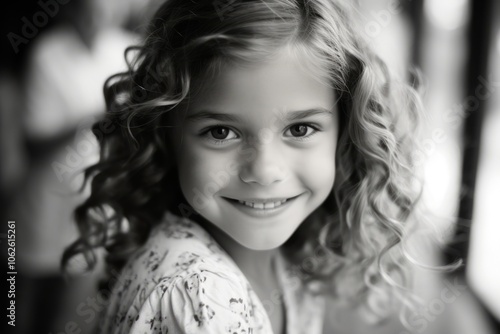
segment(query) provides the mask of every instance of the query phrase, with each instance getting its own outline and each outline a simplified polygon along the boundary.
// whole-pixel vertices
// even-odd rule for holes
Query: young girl
[[[403,247],[416,220],[415,207],[419,196],[410,155],[419,113],[419,100],[413,88],[392,80],[386,67],[357,33],[345,0],[168,1],[159,8],[128,72],[110,78],[104,90],[109,109],[105,119],[94,127],[101,143],[101,161],[86,172],[92,187],[91,197],[75,211],[81,238],[68,249],[62,262],[68,266],[72,257],[83,254],[92,268],[95,263],[95,249],[104,248],[110,274],[119,272],[100,325],[100,333],[322,333],[325,315],[325,295],[334,296],[339,302],[348,301],[368,319],[371,315],[383,320],[411,303],[408,263]]]

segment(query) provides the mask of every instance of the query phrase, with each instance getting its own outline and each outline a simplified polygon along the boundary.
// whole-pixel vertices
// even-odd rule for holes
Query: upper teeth
[[[287,199],[284,199],[284,200],[273,202],[264,203],[260,202],[261,203],[248,202],[240,200],[239,199],[239,203],[243,204],[250,207],[258,209],[272,209],[281,205],[287,201]]]

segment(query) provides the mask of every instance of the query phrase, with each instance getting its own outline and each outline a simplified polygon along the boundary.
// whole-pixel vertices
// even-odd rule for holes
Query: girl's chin
[[[276,249],[280,247],[289,239],[296,229],[288,230],[294,225],[290,224],[285,228],[270,229],[248,230],[245,232],[240,232],[233,235],[230,234],[232,239],[242,246],[251,250],[258,251],[266,251]]]

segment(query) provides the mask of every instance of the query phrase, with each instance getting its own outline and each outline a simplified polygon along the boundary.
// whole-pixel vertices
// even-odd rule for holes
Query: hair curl
[[[63,266],[68,267],[73,256],[84,255],[89,267],[93,268],[96,262],[95,249],[105,248],[108,267],[119,269],[146,240],[152,227],[160,222],[166,209],[181,215],[180,209],[186,202],[180,190],[168,138],[169,129],[181,104],[189,100],[193,80],[218,73],[224,64],[261,61],[285,46],[300,47],[328,70],[317,74],[327,76],[339,97],[340,133],[337,149],[337,169],[334,187],[329,197],[299,228],[284,246],[286,253],[297,265],[303,279],[327,282],[333,293],[353,300],[364,301],[370,310],[382,316],[383,307],[371,297],[379,296],[390,303],[396,299],[406,305],[410,302],[408,260],[403,248],[409,233],[418,221],[416,206],[421,192],[411,159],[415,130],[418,126],[421,106],[415,87],[394,80],[386,66],[357,32],[351,8],[344,1],[270,0],[227,2],[171,0],[161,6],[151,21],[143,45],[129,49],[127,54],[136,51],[128,71],[111,77],[106,83],[104,90],[108,110],[103,120],[93,126],[96,132],[105,122],[114,126],[116,130],[100,136],[101,154],[100,162],[86,170],[85,175],[91,186],[91,195],[74,213],[81,237],[67,249],[63,257]]]

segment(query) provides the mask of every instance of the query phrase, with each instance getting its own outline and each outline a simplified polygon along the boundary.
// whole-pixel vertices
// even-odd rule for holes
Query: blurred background
[[[1,254],[7,274],[7,220],[16,220],[16,333],[89,333],[103,307],[92,280],[85,277],[66,283],[59,273],[61,251],[77,236],[71,212],[87,193],[75,194],[81,179],[80,171],[97,160],[98,145],[88,128],[105,112],[102,86],[107,76],[126,69],[123,55],[126,47],[138,42],[148,19],[162,0],[18,0],[2,10],[2,33],[0,71],[0,209],[2,219],[0,232]],[[451,275],[467,285],[467,297],[454,305],[466,319],[456,319],[465,333],[500,333],[500,213],[500,1],[489,0],[357,0],[364,36],[403,80],[413,81],[415,77],[409,69],[418,68],[424,81],[425,125],[415,160],[422,167],[425,189],[422,200],[435,217],[436,226],[445,244],[439,255],[444,262],[464,258],[466,266]]]

